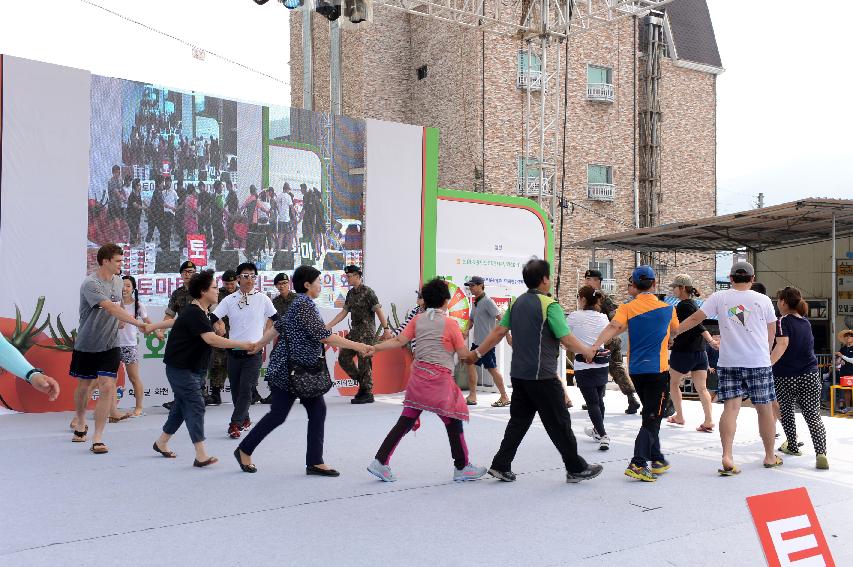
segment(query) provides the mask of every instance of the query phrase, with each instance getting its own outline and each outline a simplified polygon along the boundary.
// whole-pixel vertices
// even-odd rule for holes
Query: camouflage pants
[[[615,337],[605,344],[605,347],[611,351],[611,357],[609,367],[609,373],[612,377],[614,382],[619,386],[620,390],[624,395],[628,396],[636,393],[633,385],[625,370],[622,357],[621,348],[621,337]]]
[[[227,370],[227,356],[226,351],[219,349],[213,349],[213,353],[211,357],[211,365],[208,371],[207,377],[211,389],[223,389],[228,375]]]
[[[359,386],[359,395],[372,393],[373,386],[372,379],[372,359],[363,357],[353,350],[349,349],[341,349],[339,352],[338,361],[341,367],[346,373],[351,378],[357,382]],[[347,336],[349,340],[366,344],[374,344],[375,331],[372,329],[361,329],[353,328]],[[358,365],[355,364],[355,357],[358,361]]]

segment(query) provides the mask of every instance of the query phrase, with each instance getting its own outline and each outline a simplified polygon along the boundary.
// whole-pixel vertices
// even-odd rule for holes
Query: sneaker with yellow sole
[[[671,466],[669,462],[665,460],[656,460],[652,462],[650,469],[653,474],[659,475],[669,470]]]
[[[658,476],[651,472],[647,466],[640,467],[631,462],[624,472],[625,475],[640,481],[649,482],[655,482]]]

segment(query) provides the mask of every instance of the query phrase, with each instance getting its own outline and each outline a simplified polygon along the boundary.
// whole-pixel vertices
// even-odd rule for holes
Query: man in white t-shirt
[[[717,398],[725,403],[720,422],[720,434],[723,449],[721,475],[730,476],[741,472],[734,462],[732,452],[738,414],[744,392],[748,395],[755,407],[758,417],[759,430],[765,449],[764,466],[771,469],[780,466],[783,462],[774,452],[775,421],[771,404],[776,398],[770,355],[775,337],[776,314],[768,296],[750,290],[755,274],[753,266],[746,262],[734,262],[730,272],[731,289],[715,292],[704,302],[699,310],[680,324],[677,334],[685,332],[709,317],[717,317],[720,328],[720,344],[717,371],[719,382]]]
[[[164,181],[163,199],[164,211],[161,228],[162,227],[160,247],[164,250],[169,250],[171,247],[171,237],[173,230],[179,232],[174,225],[174,221],[177,208],[178,195],[171,182],[170,178],[166,177]]]
[[[255,288],[257,269],[254,263],[246,262],[236,267],[239,289],[222,300],[213,311],[214,327],[221,336],[225,331],[224,323],[220,319],[227,316],[229,323],[229,338],[236,341],[256,342],[260,340],[266,330],[278,316],[275,308],[269,297]],[[249,418],[249,409],[252,399],[252,392],[257,383],[263,359],[263,351],[253,354],[240,350],[230,349],[227,355],[227,367],[234,407],[228,430],[229,436],[235,439],[240,437],[240,431],[248,429],[252,424]]]
[[[278,198],[278,223],[277,232],[281,237],[280,249],[293,250],[293,232],[291,224],[291,209],[293,205],[293,196],[288,183],[284,183],[281,194]]]

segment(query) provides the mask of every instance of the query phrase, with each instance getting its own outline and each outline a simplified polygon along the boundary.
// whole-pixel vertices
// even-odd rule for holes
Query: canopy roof
[[[745,248],[754,252],[831,240],[832,220],[835,214],[836,237],[853,236],[853,200],[837,199],[809,198],[788,203],[736,213],[662,225],[595,237],[574,244],[581,248],[630,250],[640,252],[671,251],[732,251]]]

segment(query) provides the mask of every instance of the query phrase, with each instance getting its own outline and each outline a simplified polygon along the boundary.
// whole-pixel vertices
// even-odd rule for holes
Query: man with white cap
[[[733,442],[743,395],[747,393],[757,411],[759,428],[765,451],[764,468],[774,468],[782,465],[782,460],[774,452],[775,421],[772,406],[776,396],[770,356],[774,341],[777,319],[772,303],[768,297],[750,289],[755,277],[754,267],[747,262],[734,262],[730,272],[731,289],[715,292],[703,304],[700,309],[681,323],[675,334],[681,334],[693,328],[709,317],[717,317],[720,329],[720,353],[717,369],[719,382],[717,398],[725,403],[719,426],[723,452],[720,476],[732,476],[740,472],[733,459]]]

